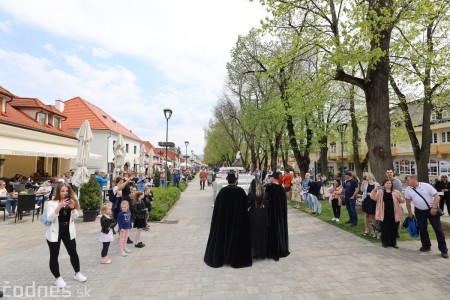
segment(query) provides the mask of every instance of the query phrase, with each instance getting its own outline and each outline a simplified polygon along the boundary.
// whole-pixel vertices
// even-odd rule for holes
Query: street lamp
[[[186,171],[187,169],[187,159],[188,157],[187,152],[187,148],[189,144],[189,141],[185,141],[186,150],[185,165]]]
[[[168,108],[166,108],[162,111],[164,111],[164,115],[166,119],[166,144],[165,148],[166,152],[166,159],[165,172],[166,176],[165,185],[167,189],[168,170],[168,145],[167,147],[168,139],[168,121],[171,117],[172,113],[172,110]]]
[[[344,152],[344,134],[348,125],[347,123],[341,123],[343,124],[339,124],[337,128],[341,138],[341,160],[340,167],[341,179],[341,183],[343,186],[345,177],[344,176],[344,164],[343,160]]]

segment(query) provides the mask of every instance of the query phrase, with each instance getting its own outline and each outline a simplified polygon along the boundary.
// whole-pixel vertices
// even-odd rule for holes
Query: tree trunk
[[[328,139],[327,136],[322,136],[319,142],[321,146],[320,149],[319,168],[320,173],[321,173],[327,176],[328,178],[328,159],[327,161],[328,154],[328,150],[327,143]]]
[[[349,107],[350,109],[351,122],[352,134],[352,146],[353,158],[355,166],[355,170],[359,178],[362,179],[363,173],[363,168],[362,164],[360,160],[359,147],[360,145],[359,130],[356,118],[355,101],[355,86],[351,86],[350,91],[349,97],[350,103]]]

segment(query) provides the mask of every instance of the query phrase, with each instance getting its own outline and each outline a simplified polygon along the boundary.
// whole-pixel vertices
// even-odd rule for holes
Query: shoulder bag
[[[40,217],[39,219],[41,223],[45,225],[46,226],[50,226],[52,222],[48,221],[47,217],[47,213],[43,213]]]
[[[414,188],[412,188],[424,201],[429,209],[431,210],[431,208],[428,203],[422,195]],[[436,209],[436,215],[439,216],[439,217],[444,215],[445,214],[439,206]]]

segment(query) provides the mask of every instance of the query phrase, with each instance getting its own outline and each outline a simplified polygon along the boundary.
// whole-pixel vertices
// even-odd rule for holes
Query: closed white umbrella
[[[78,148],[76,160],[76,164],[77,168],[74,174],[72,179],[72,183],[76,186],[80,186],[88,181],[89,177],[87,166],[89,158],[90,149],[90,145],[93,139],[93,135],[91,129],[89,121],[85,120],[80,128],[77,133],[76,136],[78,140]]]
[[[115,164],[114,175],[118,175],[119,172],[123,171],[123,167],[125,162],[125,156],[126,154],[125,145],[122,134],[120,134],[119,133],[117,142],[115,143],[114,154],[114,160]]]
[[[140,153],[139,160],[140,172],[145,173],[145,155],[146,157],[145,147],[143,143],[141,143],[140,146]]]

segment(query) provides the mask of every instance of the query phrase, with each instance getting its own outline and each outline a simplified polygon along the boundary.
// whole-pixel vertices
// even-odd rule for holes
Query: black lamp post
[[[165,186],[167,189],[168,171],[168,145],[167,147],[168,139],[168,121],[171,117],[172,113],[172,110],[168,108],[166,108],[162,111],[164,111],[164,115],[166,119],[166,144],[165,149],[166,153],[165,170],[166,177]]]
[[[344,163],[343,159],[344,153],[344,134],[348,125],[349,124],[344,123],[343,124],[339,124],[337,128],[341,138],[341,161],[340,165],[341,181],[342,186],[344,183],[345,178],[344,175]]]
[[[186,171],[187,169],[187,161],[188,157],[187,152],[187,148],[189,144],[189,141],[185,141],[186,150],[185,165]]]

